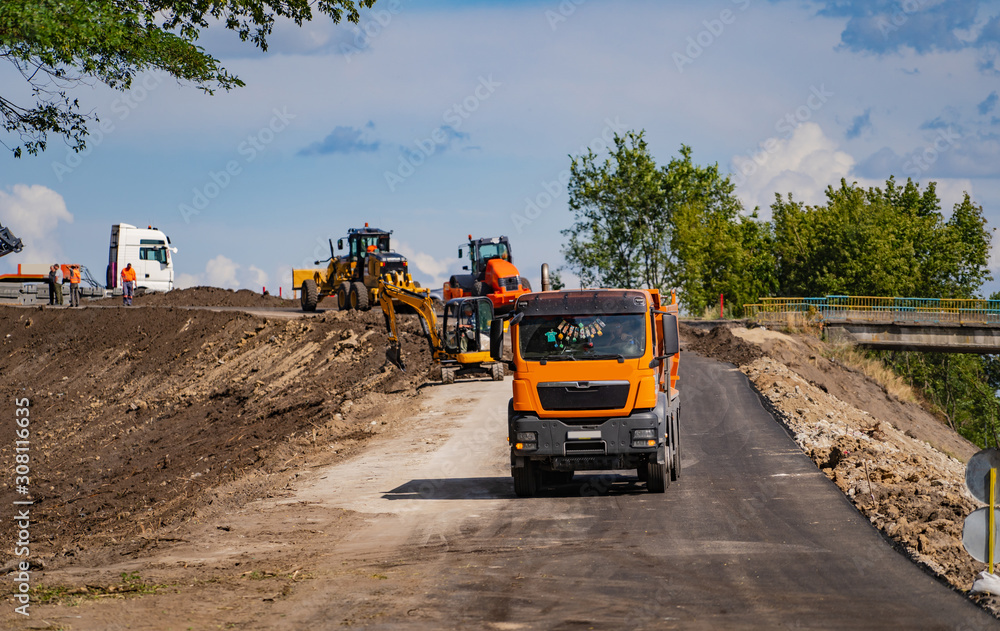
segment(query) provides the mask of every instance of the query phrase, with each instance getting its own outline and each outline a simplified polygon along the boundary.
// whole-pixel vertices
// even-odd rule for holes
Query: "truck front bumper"
[[[633,469],[637,462],[644,461],[652,455],[658,459],[662,457],[665,435],[664,425],[653,411],[633,413],[629,416],[594,420],[593,424],[581,425],[578,419],[572,424],[556,419],[540,419],[532,415],[516,416],[509,421],[512,465],[517,467],[522,459],[547,460],[554,469],[569,470],[596,469]]]

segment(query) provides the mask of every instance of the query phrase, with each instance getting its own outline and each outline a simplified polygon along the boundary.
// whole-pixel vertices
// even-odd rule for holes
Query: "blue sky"
[[[200,41],[248,84],[243,89],[211,96],[156,75],[143,76],[127,94],[86,86],[73,94],[101,117],[85,154],[74,155],[58,140],[39,157],[0,158],[0,219],[29,245],[23,253],[0,259],[0,272],[18,262],[77,261],[103,275],[111,223],[154,224],[172,236],[179,283],[289,291],[291,268],[328,255],[326,242],[365,222],[390,230],[420,282],[437,286],[461,267],[455,252],[466,236],[509,235],[521,273],[537,281],[540,263],[562,264],[560,231],[571,224],[565,185],[570,158],[591,147],[600,154],[613,133],[643,128],[657,161],[665,163],[686,143],[699,164],[716,163],[733,175],[747,210],[759,205],[764,217],[775,192],[818,203],[825,188],[841,179],[877,186],[889,176],[936,182],[946,211],[968,190],[994,226],[1000,223],[1000,2],[909,0],[903,2],[722,0],[681,2],[379,0],[359,25],[279,25],[266,55],[255,51],[224,30],[209,30]],[[0,85],[18,90],[12,69],[0,66]]]

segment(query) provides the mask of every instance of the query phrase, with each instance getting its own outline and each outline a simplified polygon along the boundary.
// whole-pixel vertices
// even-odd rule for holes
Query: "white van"
[[[177,252],[176,248],[170,248],[170,239],[161,231],[151,226],[145,229],[123,223],[112,226],[107,273],[107,289],[114,289],[120,286],[120,273],[129,262],[136,271],[136,288],[148,291],[171,291],[174,287],[174,272],[171,252]]]

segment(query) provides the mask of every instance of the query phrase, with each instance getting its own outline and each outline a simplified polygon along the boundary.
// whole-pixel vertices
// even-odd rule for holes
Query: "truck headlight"
[[[631,445],[634,448],[641,448],[654,447],[657,445],[655,429],[650,428],[648,429],[638,429],[632,430],[631,435],[632,436]]]
[[[532,431],[527,431],[525,432],[517,432],[516,437],[516,442],[537,442],[537,433]]]

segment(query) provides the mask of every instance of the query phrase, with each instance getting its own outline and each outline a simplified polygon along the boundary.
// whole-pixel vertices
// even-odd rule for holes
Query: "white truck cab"
[[[159,230],[151,226],[145,229],[124,223],[112,225],[107,273],[107,289],[114,289],[120,286],[120,273],[130,262],[136,273],[136,289],[164,292],[174,289],[174,272],[171,252],[176,253],[177,249],[170,247],[171,243],[169,237]]]

